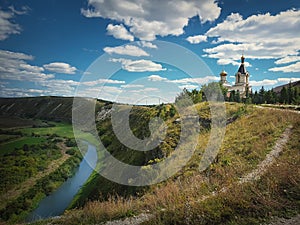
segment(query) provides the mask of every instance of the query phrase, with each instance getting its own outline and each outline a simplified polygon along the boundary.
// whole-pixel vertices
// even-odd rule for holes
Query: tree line
[[[273,89],[267,91],[263,86],[260,90],[253,92],[246,91],[245,96],[241,96],[239,91],[235,91],[235,90],[228,92],[228,89],[223,86],[220,82],[213,82],[208,84],[203,85],[200,90],[195,89],[191,90],[184,88],[182,92],[175,98],[175,103],[183,102],[184,99],[190,99],[194,104],[205,101],[212,100],[234,102],[241,102],[251,104],[274,104],[278,103],[283,104],[289,104],[300,105],[300,87],[293,87],[290,81],[288,87],[283,87],[279,93],[274,91]]]

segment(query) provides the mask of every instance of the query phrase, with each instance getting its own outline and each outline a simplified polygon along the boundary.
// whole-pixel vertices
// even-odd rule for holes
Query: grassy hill
[[[0,98],[0,115],[5,116],[10,118],[15,117],[19,117],[23,118],[34,119],[58,121],[71,122],[72,118],[72,112],[73,98],[69,97],[52,97],[49,96],[45,97],[39,97],[17,98]],[[105,101],[97,101],[97,108],[110,103]],[[22,125],[26,122],[19,120],[20,124]]]
[[[207,142],[210,130],[206,130],[198,137],[202,141],[192,159],[182,170],[167,181],[149,187],[139,194],[132,196],[124,196],[119,193],[104,199],[94,194],[91,199],[78,209],[69,210],[60,218],[53,220],[47,220],[47,224],[96,224],[107,220],[118,219],[134,215],[142,215],[147,212],[153,216],[142,224],[260,224],[268,221],[273,217],[289,217],[300,212],[299,196],[300,190],[300,157],[299,150],[300,121],[299,114],[287,111],[275,111],[268,109],[255,108],[251,106],[246,107],[238,104],[227,104],[227,110],[228,124],[225,137],[218,155],[213,164],[203,172],[198,172],[198,164]],[[288,140],[278,158],[270,164],[266,171],[261,173],[257,178],[248,182],[240,183],[241,178],[256,169],[275,145],[276,141],[280,139],[282,134],[289,126],[293,126]],[[203,114],[207,116],[205,103],[197,106]],[[100,179],[97,187],[104,181]],[[160,151],[164,152],[162,147]]]
[[[195,105],[199,115],[200,129],[200,134],[195,140],[198,144],[194,154],[185,167],[165,182],[146,187],[133,187],[117,184],[106,179],[95,172],[74,200],[71,207],[62,217],[35,223],[39,224],[96,224],[109,220],[147,213],[152,215],[149,221],[143,223],[148,224],[260,224],[272,216],[290,216],[300,212],[299,196],[300,190],[300,156],[299,152],[300,122],[299,114],[293,112],[259,108],[253,106],[233,103],[226,103],[226,116],[227,124],[225,137],[217,156],[209,168],[202,172],[198,170],[200,160],[206,148],[210,134],[211,118],[209,104],[205,102]],[[155,149],[145,152],[136,151],[124,146],[113,132],[110,117],[111,104],[103,101],[98,101],[96,108],[97,129],[100,139],[110,153],[119,160],[134,165],[140,165],[146,168],[151,164],[164,160],[172,155],[178,142],[181,129],[180,124],[180,117],[170,104],[163,104],[155,106],[134,106],[131,111],[129,119],[130,127],[135,136],[141,139],[146,138],[151,134],[148,125],[151,118],[158,116],[167,123],[166,138]],[[13,99],[0,99],[2,116],[9,118],[16,118],[15,122],[24,126],[22,133],[28,135],[36,131],[43,136],[47,134],[47,130],[72,139],[72,126],[64,126],[63,130],[57,126],[44,129],[40,126],[45,125],[43,119],[52,120],[71,121],[72,98],[42,97],[39,98]],[[240,183],[240,179],[258,167],[272,149],[285,131],[290,125],[292,129],[288,141],[278,159],[256,180],[250,182]],[[9,137],[1,136],[7,143]]]

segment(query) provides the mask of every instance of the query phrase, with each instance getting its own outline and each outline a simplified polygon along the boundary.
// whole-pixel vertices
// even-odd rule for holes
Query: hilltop
[[[234,103],[226,103],[226,134],[217,156],[211,165],[201,173],[198,169],[199,163],[207,144],[210,135],[211,115],[209,105],[206,101],[195,105],[199,115],[200,129],[196,151],[185,167],[169,179],[158,184],[145,187],[134,187],[117,184],[106,179],[94,172],[68,210],[59,218],[39,222],[35,224],[97,224],[105,221],[148,214],[145,224],[259,224],[267,221],[271,216],[284,217],[289,217],[300,212],[299,198],[300,188],[300,156],[299,152],[300,122],[299,114],[287,111],[259,108],[249,105]],[[123,145],[114,134],[110,120],[111,103],[98,101],[96,110],[97,126],[98,135],[105,146],[114,157],[124,162],[134,165],[140,165],[147,169],[149,165],[157,163],[172,155],[178,142],[180,131],[180,117],[171,104],[163,104],[155,106],[134,106],[130,113],[130,126],[135,136],[142,139],[150,135],[148,124],[152,117],[158,116],[164,120],[168,127],[166,137],[160,145],[151,151],[143,152],[133,150]],[[41,97],[18,99],[8,99],[1,99],[2,115],[41,119],[70,121],[72,98]],[[281,144],[280,154],[273,156],[271,161],[256,178],[247,178],[247,176],[262,166],[279,141],[285,137],[286,141]],[[33,110],[32,104],[36,106]]]

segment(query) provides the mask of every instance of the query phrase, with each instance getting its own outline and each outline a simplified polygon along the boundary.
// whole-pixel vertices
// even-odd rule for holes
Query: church
[[[236,74],[235,75],[235,83],[236,84],[232,85],[227,81],[227,73],[223,70],[220,74],[220,82],[221,82],[223,86],[227,88],[229,93],[228,94],[233,91],[235,91],[235,93],[239,93],[241,97],[246,97],[246,94],[251,92],[251,87],[249,84],[249,79],[250,75],[245,66],[245,59],[244,55],[242,55],[241,60],[241,64]]]

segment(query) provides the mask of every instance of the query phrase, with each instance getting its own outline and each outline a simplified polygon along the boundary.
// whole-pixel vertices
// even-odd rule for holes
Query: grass
[[[107,200],[90,201],[81,209],[70,210],[61,218],[48,221],[49,224],[92,224],[101,222],[147,211],[151,212],[155,217],[144,224],[251,224],[259,224],[267,220],[270,215],[279,216],[289,216],[300,212],[299,196],[300,190],[300,171],[299,167],[300,161],[299,144],[300,130],[300,119],[297,114],[288,112],[272,112],[267,109],[259,109],[251,108],[239,110],[242,105],[231,104],[226,106],[229,108],[228,117],[235,116],[237,112],[241,116],[227,126],[225,138],[218,155],[211,166],[202,173],[198,172],[198,164],[205,147],[209,133],[204,133],[199,137],[200,143],[194,156],[186,167],[172,178],[165,182],[150,187],[149,191],[141,196],[133,198],[111,197]],[[272,148],[276,140],[290,123],[294,127],[292,136],[278,160],[261,179],[252,184],[234,185],[242,176],[254,169],[258,163],[264,159],[266,155]],[[212,196],[211,193],[219,190],[226,185],[229,191]]]
[[[19,135],[14,135],[4,134],[0,134],[0,143],[4,143],[14,139],[16,139],[20,137]]]
[[[30,135],[33,133],[38,135],[45,136],[54,134],[62,137],[69,138],[74,138],[73,129],[71,124],[51,122],[54,126],[52,127],[33,128],[21,129],[23,130],[21,130],[24,135]]]
[[[16,149],[22,148],[24,144],[27,144],[28,146],[33,145],[39,144],[44,142],[47,139],[44,137],[22,137],[8,142],[6,143],[0,144],[0,150],[1,148],[0,155],[1,156],[5,154],[13,152]]]

